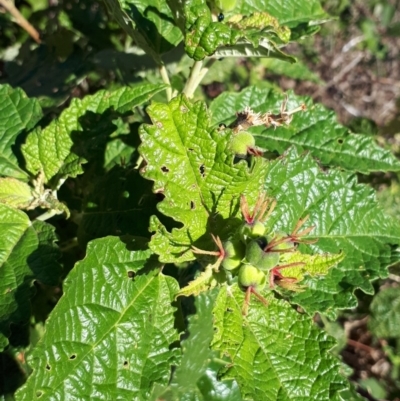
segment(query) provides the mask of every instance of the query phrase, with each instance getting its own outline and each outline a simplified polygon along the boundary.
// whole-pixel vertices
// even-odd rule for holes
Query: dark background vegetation
[[[227,60],[224,69],[213,67],[196,96],[210,100],[225,90],[239,90],[251,83],[278,86],[284,90],[293,89],[298,95],[307,95],[335,111],[340,122],[356,132],[362,132],[372,136],[383,146],[391,149],[400,158],[400,0],[323,0],[323,6],[335,18],[325,24],[317,35],[287,47],[286,52],[294,55],[301,61],[295,68],[265,60]],[[21,88],[31,97],[39,97],[45,110],[47,120],[57,116],[73,97],[83,97],[102,88],[114,88],[138,81],[145,75],[148,80],[155,82],[160,80],[150,59],[132,50],[131,40],[109,17],[102,2],[90,0],[16,0],[16,6],[30,23],[40,31],[41,44],[37,44],[4,10],[0,14],[0,82]],[[360,295],[359,308],[342,312],[337,322],[330,322],[321,317],[316,317],[317,323],[324,326],[339,342],[336,352],[340,354],[359,392],[369,400],[400,400],[400,334],[380,332],[374,325],[374,296]],[[400,194],[399,175],[386,173],[359,177],[361,181],[373,185],[378,191],[378,196],[387,212],[400,220]],[[75,242],[77,226],[73,221],[80,216],[73,215],[71,220],[55,219],[66,271],[84,255],[83,247]],[[0,369],[14,379],[0,382],[0,395],[12,392],[22,383],[27,372],[23,355],[16,347],[12,355],[8,352],[2,353]],[[400,331],[400,297],[398,293],[400,278],[400,269],[394,265],[387,280],[375,283],[375,292],[397,312],[397,332]],[[61,294],[61,288],[47,288],[37,284],[33,306],[37,320],[44,320]],[[182,89],[190,65],[188,60],[180,61],[184,50],[178,49],[167,55],[168,67],[174,71],[173,86]],[[67,182],[63,193],[79,211],[82,201],[82,193]],[[28,344],[29,326],[15,331],[10,344]],[[14,357],[20,361],[16,365]]]

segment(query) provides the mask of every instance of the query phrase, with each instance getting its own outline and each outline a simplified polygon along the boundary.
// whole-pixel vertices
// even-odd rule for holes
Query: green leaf
[[[259,61],[260,64],[266,68],[266,74],[270,73],[295,79],[309,81],[314,82],[319,84],[323,84],[323,82],[319,76],[308,68],[309,67],[298,59],[296,63],[290,64],[287,62],[282,60],[271,58],[266,58]]]
[[[204,271],[200,273],[198,277],[197,277],[186,286],[180,289],[176,296],[185,296],[187,297],[193,295],[198,295],[208,290],[217,284],[217,280],[214,276],[214,270],[213,265],[210,264],[206,266]]]
[[[31,130],[42,117],[42,111],[38,101],[35,99],[28,99],[25,93],[20,88],[14,89],[7,85],[0,85],[0,114],[2,117],[0,121],[0,175],[23,179],[27,179],[27,174],[22,170],[18,164],[18,160],[13,152],[12,148],[19,134],[25,130]]]
[[[268,13],[269,13],[278,20],[281,25],[286,25],[290,28],[300,27],[305,24],[310,25],[326,20],[329,16],[323,9],[319,0],[309,0],[305,1],[287,0],[283,3],[278,0],[268,0]],[[264,11],[266,7],[265,0],[248,0],[241,3],[240,13],[246,15],[259,11]]]
[[[216,352],[210,349],[210,344],[213,338],[213,310],[218,290],[214,290],[202,294],[195,298],[196,313],[188,317],[188,335],[186,339],[182,341],[182,349],[183,353],[180,366],[176,370],[168,387],[160,388],[153,392],[153,398],[150,400],[163,400],[168,401],[172,400],[187,401],[242,401],[236,381],[221,381],[217,380],[217,372],[221,368],[223,361],[216,359]]]
[[[307,111],[294,114],[293,119],[289,126],[283,126],[276,128],[257,127],[251,130],[255,136],[257,145],[270,151],[275,151],[281,154],[292,145],[300,152],[307,150],[324,165],[335,165],[349,170],[367,173],[374,171],[387,171],[400,170],[400,162],[394,157],[392,153],[379,147],[371,136],[356,134],[350,132],[344,127],[337,123],[335,114],[318,104],[313,104],[310,98],[296,96],[290,91],[287,110],[293,109],[303,103],[307,104]],[[235,119],[235,112],[244,110],[247,105],[255,111],[264,113],[270,111],[275,114],[279,113],[284,96],[270,89],[260,89],[256,87],[249,87],[239,93],[233,92],[225,92],[213,101],[209,107],[212,114],[212,124],[229,123]]]
[[[356,306],[357,302],[353,292],[358,288],[369,294],[373,294],[372,280],[387,277],[387,267],[400,259],[400,253],[395,250],[400,241],[400,227],[395,220],[385,215],[377,203],[373,189],[365,185],[358,184],[355,176],[334,170],[328,173],[321,170],[316,162],[309,156],[299,155],[292,149],[281,158],[269,164],[265,186],[268,195],[277,199],[277,206],[267,222],[273,230],[291,232],[299,219],[311,215],[306,226],[316,226],[306,239],[319,239],[316,243],[308,246],[302,245],[302,251],[313,254],[320,253],[334,253],[344,252],[345,259],[336,267],[331,268],[326,276],[319,278],[306,277],[302,282],[307,288],[304,292],[295,294],[290,298],[292,302],[299,304],[310,314],[319,311],[334,318],[337,309]]]
[[[29,134],[22,150],[26,160],[27,168],[34,176],[40,171],[44,171],[46,182],[59,173],[60,177],[70,176],[74,177],[82,172],[81,164],[85,161],[79,154],[80,149],[72,149],[73,143],[73,135],[78,136],[81,132],[84,137],[93,125],[98,125],[99,121],[110,124],[117,116],[111,112],[112,108],[117,113],[124,113],[130,111],[135,107],[147,101],[155,94],[164,89],[166,85],[154,84],[138,84],[131,87],[124,87],[112,92],[102,90],[93,95],[87,96],[83,99],[73,99],[69,107],[63,111],[58,119],[53,121],[45,128],[41,130],[37,129]],[[90,156],[90,152],[86,152],[85,156]]]
[[[284,262],[281,264],[288,264],[300,262],[306,264],[303,266],[295,266],[282,269],[281,272],[284,277],[291,277],[295,278],[299,281],[303,280],[304,275],[315,276],[328,274],[329,269],[336,265],[343,260],[345,256],[343,253],[337,254],[313,254],[315,255],[304,254],[298,251],[288,253],[281,256],[280,262]]]
[[[217,21],[213,21],[211,12],[205,0],[194,0],[196,1],[187,2],[185,7],[186,25],[185,50],[190,57],[198,61],[215,54],[216,58],[222,55],[220,53],[216,54],[219,48],[225,48],[225,52],[235,52],[230,55],[256,56],[258,51],[264,51],[266,57],[272,57],[274,52],[281,58],[293,59],[278,50],[278,46],[285,44],[289,41],[290,35],[290,30],[284,26],[280,26],[277,20],[269,14],[264,11],[255,13],[247,17],[236,16],[222,23]],[[254,54],[252,54],[252,48],[256,48]],[[273,53],[267,54],[268,50]]]
[[[31,292],[30,288],[35,278],[48,285],[57,285],[60,272],[60,266],[57,261],[59,256],[58,249],[54,244],[56,238],[53,227],[46,223],[37,221],[32,224],[25,213],[0,203],[0,213],[1,217],[0,228],[0,291],[2,295],[0,299],[0,350],[7,345],[7,338],[9,334],[9,324],[14,323],[25,323],[30,317],[30,300]]]
[[[238,382],[243,398],[256,401],[315,400],[332,400],[334,396],[347,387],[345,380],[339,373],[340,361],[328,353],[334,344],[333,340],[315,326],[309,317],[295,312],[287,302],[268,296],[268,306],[264,305],[254,297],[250,301],[248,316],[242,316],[242,307],[245,295],[236,284],[230,287],[223,287],[219,293],[214,311],[214,320],[215,332],[212,348],[229,357],[231,361],[221,373],[223,379],[234,379]]]
[[[32,353],[29,362],[34,371],[25,384],[17,393],[16,400],[33,400],[40,396],[41,400],[58,399],[123,399],[148,400],[155,382],[164,385],[168,383],[172,365],[177,363],[177,350],[171,345],[179,339],[174,324],[174,308],[171,303],[178,289],[177,281],[160,273],[158,263],[150,261],[150,251],[129,251],[124,243],[114,236],[91,242],[85,259],[77,264],[65,281],[63,295],[47,321],[45,334]]]
[[[400,288],[387,288],[382,290],[374,297],[370,307],[371,312],[369,322],[369,329],[376,337],[391,338],[400,338],[400,324],[399,320],[400,308]]]
[[[118,22],[144,51],[149,54],[160,64],[161,62],[160,55],[170,50],[179,44],[182,40],[183,36],[180,30],[175,24],[173,15],[167,1],[163,0],[105,0],[111,11]]]
[[[157,202],[156,196],[151,191],[151,183],[140,176],[138,170],[120,166],[116,166],[108,172],[100,176],[93,179],[89,190],[87,190],[83,203],[82,212],[82,217],[78,229],[78,241],[83,247],[91,240],[109,235],[131,235],[145,237],[149,237],[149,222],[150,216],[154,214]]]
[[[9,206],[19,209],[23,209],[29,206],[32,201],[33,201],[34,197],[31,190],[31,187],[26,183],[14,178],[0,178],[0,202]]]
[[[143,172],[144,177],[154,181],[153,191],[164,195],[165,199],[158,204],[158,210],[181,224],[179,228],[173,228],[170,233],[156,217],[151,218],[150,230],[156,232],[151,239],[150,248],[159,255],[162,262],[181,262],[195,259],[190,247],[195,243],[198,248],[209,249],[216,246],[212,243],[210,233],[218,235],[224,240],[241,222],[234,217],[239,216],[239,194],[249,193],[251,203],[257,196],[265,175],[265,161],[260,157],[253,159],[250,168],[244,159],[234,164],[234,156],[228,147],[232,130],[219,131],[210,127],[209,115],[204,102],[192,103],[183,96],[174,98],[169,104],[152,104],[147,111],[154,125],[145,125],[141,127],[142,144],[139,149],[146,162]]]

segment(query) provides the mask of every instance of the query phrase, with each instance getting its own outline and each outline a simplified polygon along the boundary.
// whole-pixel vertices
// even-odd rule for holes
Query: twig
[[[12,0],[0,0],[0,5],[6,9],[14,18],[16,23],[26,30],[29,35],[39,44],[41,43],[40,36],[38,32],[25,18],[19,11],[15,6]]]
[[[357,341],[351,339],[347,339],[347,344],[355,348],[363,349],[364,350],[369,353],[372,353],[374,350],[375,349],[367,345]]]

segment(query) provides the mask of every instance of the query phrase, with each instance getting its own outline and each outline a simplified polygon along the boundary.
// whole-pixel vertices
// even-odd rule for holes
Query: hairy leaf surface
[[[12,147],[15,143],[18,136],[22,131],[32,129],[42,117],[42,111],[38,101],[35,99],[28,99],[25,93],[20,88],[14,89],[7,85],[0,85],[0,175],[23,179],[27,179],[27,174],[19,167],[17,159],[13,151]]]
[[[214,306],[218,290],[202,294],[195,299],[196,313],[188,317],[188,337],[182,341],[182,351],[183,353],[180,365],[174,373],[173,377],[169,386],[154,392],[152,400],[160,400],[171,401],[175,400],[184,401],[242,401],[238,387],[236,382],[231,380],[222,381],[218,381],[216,375],[218,370],[221,366],[222,361],[215,361],[217,352],[211,350],[210,345],[213,338],[213,317],[212,313]]]
[[[56,238],[53,227],[46,223],[38,221],[31,223],[27,215],[22,212],[0,203],[0,213],[1,217],[0,226],[0,291],[1,295],[0,300],[0,349],[4,348],[8,341],[10,323],[25,323],[30,317],[30,301],[31,293],[30,288],[34,279],[40,280],[43,284],[57,285],[60,273],[60,266],[57,260],[60,254],[54,244]]]
[[[139,84],[131,87],[124,87],[112,92],[104,90],[98,92],[94,95],[87,96],[83,99],[73,99],[70,106],[62,112],[59,118],[53,121],[43,130],[38,129],[30,133],[23,148],[23,153],[25,157],[28,170],[34,175],[43,170],[47,182],[57,174],[64,176],[74,176],[83,172],[81,165],[84,161],[79,149],[72,149],[74,141],[74,136],[83,135],[93,124],[93,119],[99,119],[103,124],[105,120],[109,123],[117,117],[112,111],[119,113],[124,113],[145,102],[158,92],[164,89],[166,85],[154,84]],[[110,134],[106,132],[102,135]]]
[[[19,208],[22,209],[27,207],[31,202],[34,198],[31,187],[26,183],[14,178],[9,177],[7,178],[0,178],[0,202],[15,208]]]
[[[380,291],[374,298],[370,307],[371,312],[369,322],[368,321],[370,331],[378,337],[389,338],[400,338],[400,324],[399,320],[400,306],[400,289],[398,288],[386,288]]]
[[[320,21],[326,20],[329,16],[322,8],[320,1],[316,0],[312,0],[300,2],[296,0],[286,0],[284,3],[278,0],[269,0],[266,8],[265,0],[250,0],[241,2],[240,12],[243,14],[248,15],[256,11],[266,11],[276,18],[277,18],[280,24],[285,24],[291,28],[295,28],[305,24],[312,25]]]
[[[154,384],[168,384],[171,366],[177,362],[177,353],[171,344],[179,339],[174,324],[174,308],[171,303],[178,289],[177,281],[160,273],[158,263],[150,262],[150,251],[130,251],[117,237],[108,237],[90,243],[85,259],[77,264],[65,281],[64,294],[48,319],[44,336],[33,351],[30,361],[33,371],[26,384],[17,393],[17,400],[34,400],[40,395],[41,400],[60,399],[123,399],[148,400]]]
[[[293,109],[305,103],[307,107],[307,111],[294,114],[292,122],[287,126],[282,126],[275,129],[262,127],[253,128],[252,131],[255,135],[257,145],[269,151],[275,151],[281,154],[292,145],[300,152],[307,150],[324,165],[335,165],[353,171],[368,173],[372,171],[387,171],[400,170],[400,163],[390,152],[379,147],[370,136],[351,133],[349,130],[337,123],[335,114],[318,104],[313,104],[310,98],[296,96],[290,91],[287,110]],[[248,106],[255,111],[264,113],[270,111],[274,114],[278,114],[282,103],[284,99],[284,95],[268,89],[262,89],[255,87],[248,87],[239,93],[231,92],[226,92],[222,94],[211,103],[210,110],[212,114],[212,124],[229,123],[234,121],[236,111],[241,111]]]
[[[221,373],[223,378],[235,379],[238,383],[243,398],[256,401],[323,400],[332,400],[336,394],[346,389],[345,379],[339,374],[340,362],[328,352],[335,342],[316,327],[308,316],[297,314],[286,301],[278,300],[271,296],[267,297],[268,305],[261,304],[255,297],[251,298],[248,316],[243,316],[242,307],[244,300],[244,292],[236,285],[222,288],[217,299],[214,314],[215,333],[212,348],[229,357],[231,361]]]
[[[293,149],[269,165],[265,186],[268,195],[277,198],[277,205],[268,223],[276,230],[291,232],[299,219],[309,215],[309,219],[304,227],[315,226],[307,238],[315,238],[319,241],[307,247],[303,245],[301,250],[311,253],[336,253],[343,252],[345,256],[338,266],[330,269],[327,275],[320,278],[305,277],[302,283],[308,287],[306,291],[293,295],[291,300],[299,304],[310,313],[318,311],[334,316],[336,308],[346,308],[357,305],[353,291],[358,288],[372,295],[374,291],[370,281],[388,276],[387,267],[400,259],[400,253],[395,250],[400,241],[400,228],[396,221],[386,216],[376,200],[374,191],[369,186],[357,184],[356,177],[339,171],[324,172],[310,156],[298,155]]]
[[[170,50],[181,42],[183,38],[181,31],[175,24],[172,12],[166,0],[141,0],[137,1],[129,0],[105,0],[106,4],[109,6],[117,21],[132,37],[140,47],[152,56],[157,62],[161,62],[160,55]]]
[[[279,45],[287,43],[290,37],[290,30],[285,26],[280,26],[277,20],[269,14],[263,10],[247,16],[236,16],[222,23],[218,21],[214,21],[210,10],[205,0],[197,0],[185,3],[186,25],[185,50],[190,57],[198,61],[203,59],[216,53],[219,48],[228,48],[228,50],[234,51],[237,56],[252,56],[251,48],[254,48],[256,53],[259,47],[265,51],[263,52],[271,51],[270,58],[276,53],[281,57],[291,61],[291,58],[278,50]],[[247,50],[248,54],[244,51]]]
[[[233,154],[228,148],[231,133],[229,129],[221,131],[211,128],[207,109],[203,102],[192,103],[183,96],[174,98],[169,104],[154,103],[147,110],[153,125],[144,125],[141,130],[142,144],[139,149],[147,164],[143,170],[144,177],[154,181],[153,191],[164,195],[165,199],[158,204],[159,211],[180,223],[180,227],[168,232],[163,224],[156,217],[152,218],[150,227],[151,231],[155,231],[150,244],[151,249],[159,255],[162,262],[179,262],[193,260],[194,256],[191,250],[191,244],[211,250],[215,247],[208,232],[226,238],[237,226],[240,222],[236,217],[240,215],[239,208],[239,194],[248,193],[251,201],[255,199],[262,184],[265,173],[265,161],[261,158],[254,159],[250,168],[245,160],[235,163]]]

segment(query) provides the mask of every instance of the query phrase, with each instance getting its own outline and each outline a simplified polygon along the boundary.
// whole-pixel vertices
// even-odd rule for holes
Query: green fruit
[[[261,240],[254,240],[249,243],[246,248],[246,260],[251,264],[255,266],[259,269],[263,271],[268,271],[277,266],[279,262],[279,253],[275,252],[266,252],[263,250],[267,243],[265,239]]]
[[[219,10],[223,12],[228,12],[232,10],[236,7],[237,1],[238,0],[214,0],[214,3],[215,5],[218,9]]]
[[[251,287],[258,290],[262,290],[266,284],[266,275],[256,267],[248,264],[243,264],[239,271],[238,280],[239,284],[243,287]]]
[[[249,147],[254,147],[255,145],[255,140],[252,134],[249,133],[245,131],[241,131],[240,133],[234,134],[232,138],[229,146],[232,151],[238,156],[246,156]]]
[[[231,241],[226,241],[223,245],[225,253],[225,257],[222,262],[222,267],[228,270],[232,270],[240,266],[241,262],[244,257],[245,253],[245,245],[239,240],[233,241],[229,240]]]
[[[240,229],[240,235],[242,239],[242,241],[247,242],[248,239],[255,239],[259,238],[263,236],[265,232],[265,228],[264,224],[258,221],[257,221],[252,224],[244,223],[242,227]]]

